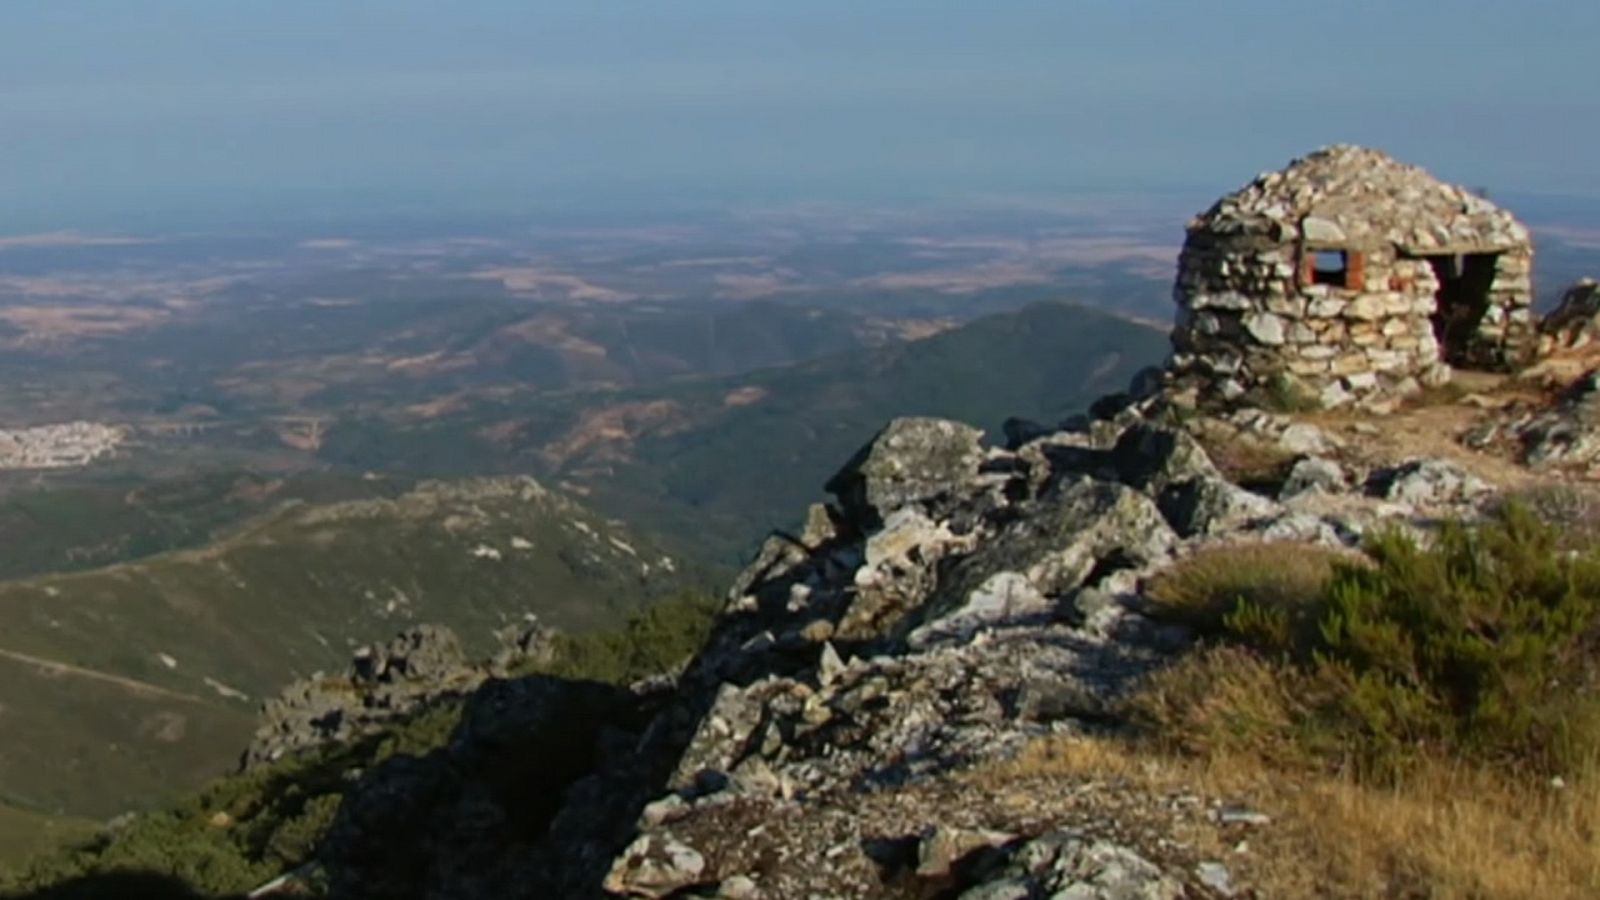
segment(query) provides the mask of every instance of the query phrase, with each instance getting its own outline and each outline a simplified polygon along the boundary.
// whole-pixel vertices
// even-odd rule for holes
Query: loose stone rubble
[[[1375,150],[1336,144],[1294,161],[1282,171],[1263,174],[1190,222],[1174,291],[1179,313],[1174,335],[1173,373],[1204,399],[1233,402],[1250,392],[1296,395],[1299,401],[1333,408],[1358,400],[1377,406],[1449,379],[1449,365],[1498,368],[1513,365],[1534,350],[1530,233],[1508,213],[1488,201]]]

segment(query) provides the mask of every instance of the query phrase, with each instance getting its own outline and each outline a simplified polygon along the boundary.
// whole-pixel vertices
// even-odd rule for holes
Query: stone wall
[[[1432,323],[1440,283],[1427,259],[1407,256],[1390,246],[1347,251],[1344,284],[1311,284],[1310,255],[1300,242],[1271,242],[1258,237],[1191,232],[1181,255],[1174,294],[1178,307],[1173,368],[1179,377],[1192,379],[1204,394],[1227,402],[1252,391],[1287,391],[1330,408],[1359,400],[1373,407],[1449,379],[1449,371]],[[1533,337],[1528,276],[1532,254],[1522,247],[1499,254],[1487,310],[1473,335],[1451,358],[1486,367],[1502,366],[1529,348]]]
[[[1520,247],[1498,254],[1495,277],[1489,293],[1489,306],[1476,331],[1476,341],[1467,348],[1469,363],[1484,368],[1509,368],[1526,361],[1537,352],[1537,326],[1532,307],[1532,248]]]

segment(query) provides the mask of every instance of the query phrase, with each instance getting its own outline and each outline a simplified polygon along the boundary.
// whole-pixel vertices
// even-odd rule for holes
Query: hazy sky
[[[752,204],[806,200],[958,199],[976,194],[1174,187],[1220,193],[1297,154],[1333,140],[1372,143],[1451,178],[1500,190],[1600,195],[1600,77],[1594,64],[1600,5],[1596,0],[1320,0],[914,0],[571,0],[0,0],[0,233],[34,222],[113,221],[132,210],[362,209],[417,203],[442,210]]]

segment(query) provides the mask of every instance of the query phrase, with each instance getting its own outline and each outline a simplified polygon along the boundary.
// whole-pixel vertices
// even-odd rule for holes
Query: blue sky
[[[1209,0],[785,0],[449,0],[0,0],[0,232],[28,222],[112,221],[137,210],[358,210],[410,204],[446,212],[486,209],[751,205],[809,200],[958,202],[972,195],[1164,188],[1220,192],[1323,142],[1369,142],[1454,179],[1500,190],[1600,195],[1600,80],[1592,64],[1600,7],[1594,0],[1386,0]]]

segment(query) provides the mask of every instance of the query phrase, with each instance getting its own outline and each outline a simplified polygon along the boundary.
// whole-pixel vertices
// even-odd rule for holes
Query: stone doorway
[[[1489,307],[1499,254],[1495,253],[1424,255],[1439,283],[1436,310],[1432,317],[1433,330],[1440,347],[1440,357],[1453,366],[1473,363],[1478,330]]]

